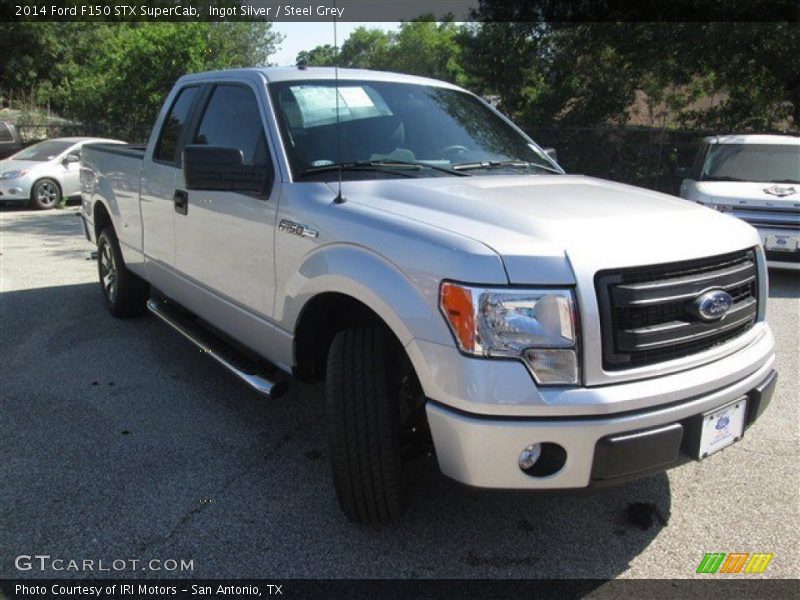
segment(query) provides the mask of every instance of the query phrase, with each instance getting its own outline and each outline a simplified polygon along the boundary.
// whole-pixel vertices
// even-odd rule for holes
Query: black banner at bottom
[[[69,580],[61,579],[0,580],[2,598],[33,599],[51,598],[60,600],[87,599],[170,599],[177,600],[205,598],[210,599],[232,598],[239,599],[257,598],[342,599],[378,598],[382,600],[417,598],[486,598],[523,598],[527,600],[539,598],[617,598],[626,600],[632,596],[639,598],[706,598],[712,595],[729,599],[780,598],[800,598],[800,581],[792,579],[725,578],[711,576],[701,579],[671,580],[612,580],[590,579],[562,580],[464,580],[417,579],[413,580],[316,579],[192,580],[99,579]]]

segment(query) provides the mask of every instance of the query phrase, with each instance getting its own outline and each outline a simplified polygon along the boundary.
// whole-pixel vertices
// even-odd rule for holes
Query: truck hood
[[[584,278],[588,286],[598,270],[693,259],[737,250],[760,243],[755,230],[741,221],[679,198],[626,185],[583,176],[515,175],[511,176],[483,176],[343,182],[343,193],[348,202],[356,202],[472,238],[489,246],[502,257],[510,283],[533,284],[573,283]]]
[[[755,182],[705,181],[695,182],[695,190],[701,194],[705,200],[718,204],[732,205],[742,208],[800,208],[800,184],[794,184]]]

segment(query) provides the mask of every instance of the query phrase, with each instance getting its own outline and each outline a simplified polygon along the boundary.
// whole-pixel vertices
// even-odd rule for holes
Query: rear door
[[[181,174],[181,150],[188,132],[190,121],[199,103],[202,87],[196,84],[181,87],[170,101],[168,111],[161,122],[160,130],[153,133],[142,166],[140,186],[140,201],[143,230],[142,244],[147,265],[148,277],[152,283],[167,294],[175,290],[175,279],[172,271],[175,266],[175,216],[174,199],[178,179]]]
[[[176,267],[180,275],[187,280],[185,296],[179,299],[193,310],[225,331],[231,332],[230,321],[260,323],[272,316],[274,297],[274,233],[277,208],[277,193],[273,196],[271,190],[262,195],[253,193],[187,190],[180,176],[178,192],[186,195],[185,211],[175,213],[176,250]],[[245,162],[276,173],[266,125],[264,86],[236,81],[214,83],[204,92],[203,105],[186,143],[237,148],[242,152]],[[228,317],[228,323],[221,322],[223,313],[237,313]]]

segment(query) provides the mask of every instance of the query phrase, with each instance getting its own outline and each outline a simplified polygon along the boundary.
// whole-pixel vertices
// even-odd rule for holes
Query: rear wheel
[[[408,499],[405,460],[409,457],[408,446],[417,429],[420,412],[424,416],[424,402],[417,378],[402,347],[385,327],[366,327],[338,332],[331,345],[327,364],[326,399],[331,459],[335,488],[341,507],[351,521],[367,524],[384,524],[400,516],[406,508]]]
[[[116,317],[125,318],[139,315],[144,312],[149,292],[149,287],[147,283],[126,268],[114,229],[110,226],[103,230],[98,239],[98,274],[108,310]]]
[[[31,194],[30,203],[35,209],[46,210],[54,208],[61,201],[61,190],[57,182],[52,179],[41,179],[34,184],[31,190]]]

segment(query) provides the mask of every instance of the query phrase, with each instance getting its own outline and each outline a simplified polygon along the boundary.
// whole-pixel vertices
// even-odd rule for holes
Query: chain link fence
[[[130,143],[141,144],[148,143],[151,127],[133,126],[126,124],[108,124],[104,123],[88,124],[72,124],[49,123],[47,124],[21,124],[17,126],[22,142],[25,146],[47,139],[66,137],[98,137],[122,140]]]
[[[527,133],[543,147],[552,147],[557,150],[559,162],[568,173],[585,174],[677,195],[681,181],[675,174],[675,167],[690,165],[704,136],[718,134],[719,132],[700,130],[679,130],[637,127],[592,127],[547,126],[526,128]],[[51,124],[47,125],[22,125],[18,128],[25,145],[47,138],[75,136],[93,136],[124,140],[130,143],[144,144],[149,140],[150,128],[125,124]]]

